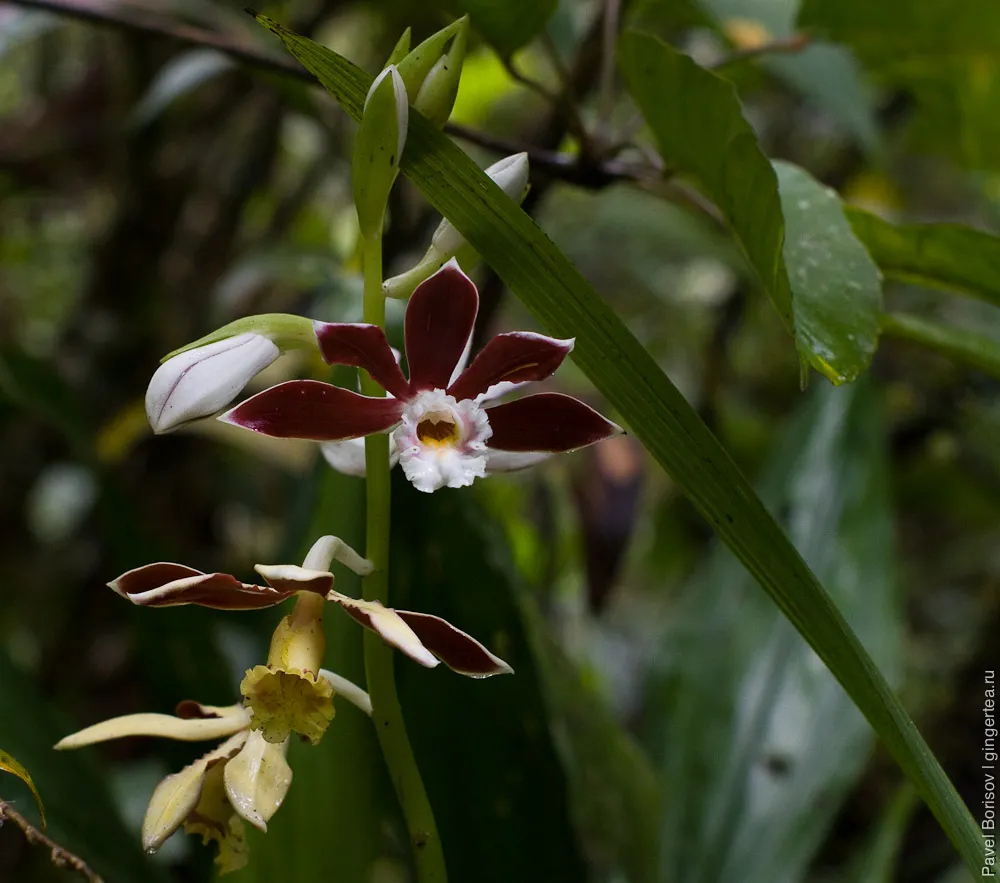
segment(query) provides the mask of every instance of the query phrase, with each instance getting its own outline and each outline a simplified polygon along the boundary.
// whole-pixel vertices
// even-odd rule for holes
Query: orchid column
[[[406,87],[395,65],[389,65],[374,82],[368,95],[363,119],[359,129],[352,168],[352,186],[363,244],[364,299],[363,316],[365,324],[385,328],[385,298],[382,287],[382,231],[387,198],[397,175],[406,137],[409,108]],[[364,643],[366,677],[377,735],[409,830],[418,879],[423,883],[447,880],[442,848],[432,810],[407,735],[395,683],[392,651],[375,634],[365,634]],[[366,554],[376,569],[362,581],[364,600],[388,605],[388,576],[391,512],[389,435],[378,433],[365,438],[366,484]],[[386,390],[364,370],[361,374],[362,391],[370,397],[386,397]]]

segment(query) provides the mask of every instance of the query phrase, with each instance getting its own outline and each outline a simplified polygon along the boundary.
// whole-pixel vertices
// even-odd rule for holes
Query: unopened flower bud
[[[145,404],[148,420],[155,434],[168,432],[187,422],[214,414],[229,404],[254,376],[278,358],[281,352],[278,346],[267,337],[256,333],[244,333],[193,349],[189,349],[169,359],[156,370],[146,392]]]
[[[375,80],[368,94],[356,141],[352,170],[352,188],[362,236],[368,239],[380,231],[389,194],[396,177],[407,134],[409,108],[406,88],[396,66],[390,65]]]
[[[443,219],[434,234],[429,248],[419,263],[408,271],[383,282],[383,292],[387,297],[408,298],[418,285],[436,272],[453,258],[457,258],[462,269],[467,272],[478,262],[479,256],[449,220]],[[523,152],[506,157],[487,168],[484,172],[512,199],[520,203],[527,192],[529,172],[528,154]]]
[[[468,16],[464,16],[429,37],[408,53],[398,64],[399,73],[403,80],[408,94],[417,95],[432,69],[443,55],[445,47],[452,38],[461,43],[461,54],[458,58],[464,58],[468,26]],[[397,53],[394,49],[393,57]]]
[[[443,127],[449,118],[457,96],[466,50],[468,30],[462,18],[462,25],[456,32],[449,50],[436,61],[427,74],[421,85],[414,101],[414,107],[438,128]]]
[[[402,34],[390,55],[383,66],[385,69],[391,65],[398,65],[406,56],[410,50],[412,33],[410,27],[407,27]]]

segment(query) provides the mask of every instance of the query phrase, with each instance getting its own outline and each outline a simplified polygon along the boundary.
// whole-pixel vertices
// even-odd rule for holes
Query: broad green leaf
[[[964,293],[1000,305],[1000,239],[997,235],[958,224],[943,223],[923,224],[894,224],[866,211],[848,207],[846,214],[854,230],[886,277],[925,286]]]
[[[456,146],[417,113],[412,114],[402,170],[497,272],[550,334],[577,339],[573,359],[732,550],[843,685],[931,808],[970,869],[977,867],[983,845],[979,828],[885,679],[816,578],[726,452],[669,379],[611,309],[525,213],[512,201]],[[372,78],[339,55],[260,17],[302,64],[311,71],[354,119],[358,119]]]
[[[786,226],[783,253],[793,290],[797,338],[805,343],[815,359],[827,362],[824,374],[853,381],[869,363],[877,346],[879,313],[882,307],[882,289],[878,269],[846,220],[843,207],[835,192],[820,184],[802,169],[789,163],[775,161],[775,168]]]
[[[0,652],[0,741],[31,770],[38,789],[46,795],[48,831],[53,840],[80,857],[108,883],[134,883],[137,879],[150,883],[163,883],[166,879],[163,869],[143,855],[138,832],[127,831],[108,792],[106,771],[99,767],[95,749],[57,752],[51,750],[56,741],[73,730],[69,724],[55,715],[35,684],[16,670],[4,654]]]
[[[814,40],[801,51],[790,54],[775,53],[762,55],[758,63],[841,122],[867,152],[874,153],[880,149],[880,139],[875,117],[873,96],[863,79],[858,64],[846,48]],[[772,39],[788,38],[795,32],[794,20],[799,5],[797,0],[702,0],[703,5],[724,25],[731,20],[750,20],[762,26]]]
[[[511,564],[508,551],[471,494],[420,494],[403,480],[395,484],[392,604],[440,615],[482,640],[512,665],[517,674],[476,681],[442,670],[427,671],[402,658],[397,662],[397,675],[408,728],[438,821],[451,879],[481,883],[586,879],[583,858],[587,858],[595,879],[606,879],[625,869],[635,883],[654,881],[656,780],[640,752],[546,634],[534,604]]]
[[[474,28],[503,56],[508,56],[531,40],[540,33],[556,9],[558,0],[462,0],[458,0],[458,6],[469,14]]]
[[[665,637],[659,669],[668,673],[654,687],[651,702],[662,722],[654,744],[663,764],[667,808],[662,836],[661,878],[683,883],[716,883],[737,878],[744,883],[792,883],[801,879],[863,767],[872,744],[871,731],[840,686],[772,605],[752,589],[749,577],[727,550],[720,548],[684,593]],[[899,670],[899,598],[896,586],[883,419],[877,396],[865,382],[845,388],[817,387],[777,444],[759,489],[773,509],[787,513],[787,525],[800,551],[826,581],[836,602],[887,671]]]
[[[0,750],[0,771],[12,774],[22,780],[29,788],[35,800],[41,819],[43,830],[47,825],[43,803],[36,787],[27,769],[6,751]]]
[[[996,378],[1000,378],[1000,340],[958,327],[947,325],[915,315],[902,313],[889,313],[880,318],[883,334],[910,340],[937,351],[950,358],[971,365]]]
[[[691,173],[725,215],[764,288],[795,338],[801,357],[835,383],[853,380],[868,367],[876,342],[878,293],[873,287],[874,269],[846,224],[838,202],[803,172],[784,171],[781,187],[789,193],[779,195],[779,178],[759,147],[752,129],[743,117],[735,92],[730,83],[696,65],[690,58],[650,35],[629,32],[622,38],[620,55],[627,85],[653,131],[665,161],[677,171]],[[845,253],[850,259],[831,280],[826,274]],[[817,213],[797,209],[803,203],[820,206]],[[819,278],[824,279],[823,292],[816,290]]]
[[[1000,168],[1000,124],[995,109],[1000,98],[1000,7],[993,3],[953,3],[948,0],[883,0],[877,4],[861,0],[804,0],[797,20],[800,27],[819,37],[826,37],[851,47],[868,69],[878,72],[881,83],[903,87],[915,101],[914,130],[922,140],[954,155],[972,168]]]

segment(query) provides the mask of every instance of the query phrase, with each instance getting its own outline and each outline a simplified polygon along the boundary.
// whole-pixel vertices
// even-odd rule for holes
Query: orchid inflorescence
[[[378,245],[378,283],[372,291],[366,264],[366,318],[373,297],[382,304],[373,323],[331,323],[278,314],[242,318],[171,354],[153,375],[146,394],[146,414],[155,433],[167,432],[223,410],[257,374],[290,349],[314,349],[327,364],[360,368],[368,379],[365,394],[313,379],[290,380],[253,395],[218,417],[226,423],[267,436],[315,440],[333,468],[359,476],[400,465],[406,478],[421,492],[464,487],[485,476],[520,469],[609,438],[622,430],[583,402],[562,393],[543,392],[498,402],[526,385],[548,379],[572,350],[575,342],[523,331],[498,334],[469,361],[480,296],[465,272],[478,258],[451,223],[443,221],[423,259],[408,272],[382,282]],[[60,741],[57,748],[74,748],[124,736],[151,735],[183,740],[223,740],[218,746],[157,785],[148,808],[142,834],[144,848],[152,853],[179,827],[219,843],[219,870],[234,870],[247,862],[243,822],[264,830],[288,791],[293,775],[285,757],[292,734],[318,744],[334,717],[334,696],[341,696],[370,715],[378,711],[377,686],[369,669],[371,693],[321,666],[326,645],[322,619],[327,603],[335,605],[384,642],[424,667],[445,666],[475,679],[514,671],[475,638],[435,615],[390,608],[384,588],[358,600],[335,590],[331,563],[336,560],[367,580],[385,570],[384,554],[365,558],[337,537],[324,536],[315,542],[301,565],[256,565],[262,584],[166,561],[135,567],[108,585],[135,605],[152,608],[193,604],[228,611],[256,610],[296,601],[274,630],[265,664],[248,669],[240,685],[240,701],[224,708],[183,701],[174,715],[134,714],[98,723]],[[410,95],[416,95],[415,107],[441,125],[450,113],[465,49],[466,23],[462,18],[410,52],[407,36],[368,94],[351,180],[364,243],[379,241],[388,193],[396,177],[406,137]],[[527,157],[521,153],[494,164],[486,172],[512,199],[521,200],[527,189]],[[406,375],[383,330],[385,297],[408,298],[403,328]],[[387,434],[389,446],[366,448],[365,438]],[[388,550],[387,523],[375,526]]]

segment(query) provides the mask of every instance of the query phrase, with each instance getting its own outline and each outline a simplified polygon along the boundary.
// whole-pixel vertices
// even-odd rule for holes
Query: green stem
[[[367,684],[373,707],[373,719],[380,745],[409,831],[419,883],[445,883],[447,878],[443,853],[433,814],[406,731],[395,684],[393,651],[376,633],[365,630],[364,649]],[[364,599],[389,603],[388,577],[390,530],[390,507],[389,438],[385,433],[366,437],[366,516],[367,556],[375,566],[374,572],[362,581]],[[364,241],[364,322],[385,327],[385,299],[382,289],[381,233]],[[384,390],[368,376],[362,375],[362,391],[368,396],[385,396]]]

